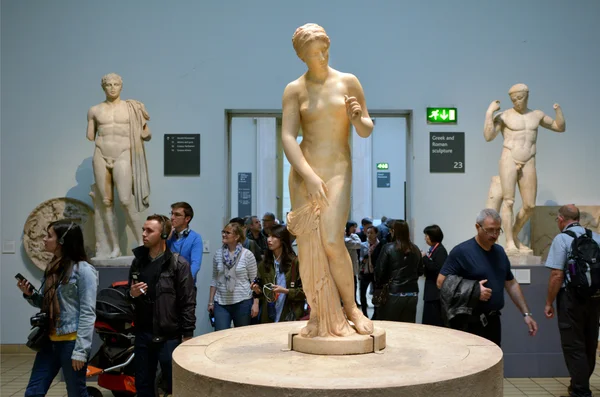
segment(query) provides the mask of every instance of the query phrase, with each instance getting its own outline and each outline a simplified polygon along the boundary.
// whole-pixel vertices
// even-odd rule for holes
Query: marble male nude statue
[[[297,55],[308,66],[308,71],[285,88],[283,98],[282,145],[292,168],[289,179],[289,187],[293,211],[288,214],[288,228],[297,237],[301,279],[312,312],[307,326],[301,330],[301,335],[307,337],[347,336],[355,333],[368,334],[373,333],[373,324],[356,306],[354,294],[352,263],[345,245],[342,232],[349,215],[352,172],[349,136],[352,124],[360,137],[369,137],[374,126],[369,116],[362,87],[355,75],[339,72],[328,65],[330,41],[323,28],[315,24],[307,24],[297,29],[293,36],[292,42]],[[300,127],[303,132],[303,139],[300,145],[296,140]],[[348,320],[352,321],[354,328],[349,325]]]
[[[95,141],[95,148],[92,162],[95,181],[95,188],[93,193],[95,206],[100,206],[101,223],[96,220],[96,235],[104,233],[104,237],[97,240],[97,257],[107,257],[112,258],[121,256],[114,212],[114,189],[115,187],[126,216],[127,223],[133,232],[138,243],[142,245],[141,225],[138,213],[147,208],[150,190],[143,141],[151,140],[151,132],[147,124],[149,117],[143,104],[133,100],[121,101],[122,80],[119,75],[112,73],[104,76],[100,82],[106,95],[105,101],[90,108],[88,112],[87,138],[91,141]],[[104,230],[98,230],[98,226],[102,226]]]
[[[500,101],[493,101],[487,110],[484,127],[484,137],[488,142],[492,140],[501,132],[504,139],[503,147],[499,165],[499,176],[501,188],[501,197],[489,197],[488,206],[497,210],[501,200],[501,210],[502,224],[506,226],[506,242],[505,249],[508,254],[529,253],[533,251],[518,240],[518,234],[531,215],[535,206],[537,191],[537,178],[535,158],[536,154],[536,144],[539,126],[558,132],[565,132],[565,122],[562,110],[558,104],[554,104],[556,115],[556,121],[539,110],[532,110],[528,108],[529,88],[524,84],[517,84],[509,89],[509,95],[513,104],[512,108],[494,115],[500,108]],[[513,224],[513,209],[517,183],[521,195],[523,204]],[[494,190],[493,186],[490,191]]]

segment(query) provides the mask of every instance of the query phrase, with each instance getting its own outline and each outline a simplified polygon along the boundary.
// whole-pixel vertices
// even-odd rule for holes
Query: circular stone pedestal
[[[225,396],[250,397],[342,396],[347,397],[389,396],[406,397],[436,396],[453,397],[501,397],[503,393],[503,375],[502,352],[495,344],[477,336],[445,328],[405,323],[374,321],[375,326],[386,332],[386,348],[378,354],[340,355],[327,356],[302,353],[288,350],[288,336],[290,331],[304,325],[303,322],[289,322],[242,327],[203,335],[181,344],[173,353],[173,395],[177,397]]]

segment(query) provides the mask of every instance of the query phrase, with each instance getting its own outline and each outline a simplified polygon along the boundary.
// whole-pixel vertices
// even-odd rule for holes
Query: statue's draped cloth
[[[133,100],[127,100],[130,126],[130,143],[133,184],[133,189],[132,191],[137,212],[140,212],[149,207],[150,186],[149,181],[148,171],[142,135],[144,126],[146,125],[146,121],[150,119],[144,105],[140,102]]]
[[[320,223],[320,205],[310,203],[289,213],[287,217],[287,228],[297,239],[299,247],[299,255],[300,273],[303,289],[307,297],[311,310],[307,331],[316,326],[316,332],[311,335],[320,337],[335,336],[346,336],[357,333],[349,324],[342,307],[338,290],[330,271],[330,265],[323,244]]]

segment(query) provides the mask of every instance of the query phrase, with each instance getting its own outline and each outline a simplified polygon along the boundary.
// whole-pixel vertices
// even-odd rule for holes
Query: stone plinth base
[[[91,264],[95,267],[130,267],[135,256],[122,256],[115,258],[108,258],[104,259],[95,257],[90,259]]]
[[[495,344],[477,336],[445,328],[414,324],[374,321],[375,327],[386,331],[386,348],[378,354],[336,355],[327,356],[301,353],[287,349],[288,334],[306,322],[289,322],[242,327],[203,335],[181,344],[173,354],[173,394],[177,397],[227,396],[244,397],[294,397],[298,396],[355,397],[375,396],[414,397],[436,396],[453,397],[501,397],[503,393],[503,366],[502,351]]]
[[[528,266],[541,265],[542,261],[540,256],[535,256],[532,254],[525,254],[521,255],[508,255],[509,260],[512,266]]]
[[[319,337],[309,338],[299,335],[301,328],[290,331],[288,341],[288,349],[303,353],[322,355],[350,355],[355,354],[378,353],[386,347],[386,334],[384,329],[375,327],[372,335],[362,335],[358,334],[343,338],[329,337]]]

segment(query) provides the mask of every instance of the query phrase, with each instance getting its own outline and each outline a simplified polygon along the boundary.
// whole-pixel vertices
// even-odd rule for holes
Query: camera
[[[36,314],[30,318],[30,323],[32,327],[46,328],[49,322],[49,318],[47,313],[43,312],[41,312]]]

